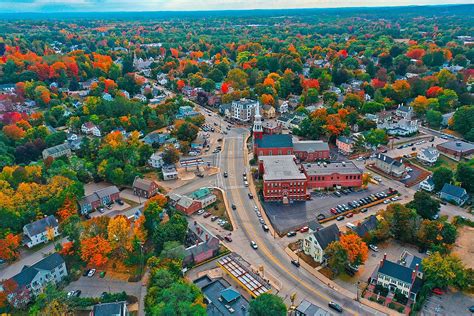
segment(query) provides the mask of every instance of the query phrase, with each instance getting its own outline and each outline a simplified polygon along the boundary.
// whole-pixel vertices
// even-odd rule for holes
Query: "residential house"
[[[49,157],[55,158],[55,159],[60,157],[65,156],[69,157],[71,154],[71,149],[68,143],[64,143],[51,147],[47,148],[42,151],[42,155],[43,159],[45,159]]]
[[[474,156],[474,144],[473,144],[459,140],[449,141],[438,145],[435,147],[443,154],[451,158],[459,161],[463,158],[471,159],[470,157]]]
[[[281,105],[279,106],[278,111],[279,113],[283,114],[288,112],[289,108],[289,102],[287,101],[283,101]]]
[[[435,187],[434,182],[431,175],[428,177],[419,184],[419,188],[429,192],[431,192],[433,191]]]
[[[190,246],[185,249],[185,256],[183,260],[183,265],[188,266],[197,264],[212,258],[219,254],[220,244],[219,239],[215,236],[202,225],[196,222],[193,224],[188,226],[188,234],[191,235],[190,239],[196,241]]]
[[[378,222],[377,217],[374,215],[370,215],[369,217],[365,218],[362,222],[358,223],[354,229],[353,230],[359,237],[363,238],[367,238],[369,235],[369,233],[377,228]]]
[[[254,100],[245,99],[241,99],[236,101],[232,101],[231,106],[231,117],[236,120],[243,122],[247,122],[250,121],[254,114],[255,110],[256,107],[259,106],[259,102]]]
[[[163,165],[161,171],[162,169],[163,179],[165,181],[178,179],[178,173],[175,166],[173,165]]]
[[[405,175],[405,167],[401,160],[397,160],[383,154],[380,153],[376,155],[375,160],[375,167],[376,167],[382,171],[387,174],[395,177],[400,178]]]
[[[200,202],[201,204],[201,208],[204,208],[214,203],[217,199],[216,195],[212,193],[212,192],[209,188],[203,187],[189,194],[189,197]]]
[[[352,138],[343,136],[339,136],[336,140],[336,145],[339,151],[343,153],[344,154],[349,154],[353,152],[353,150],[354,142]]]
[[[133,191],[134,195],[139,196],[145,198],[149,198],[153,196],[159,192],[159,186],[157,182],[153,180],[140,178],[141,177],[136,177],[134,180],[132,187],[133,187]]]
[[[115,201],[120,198],[120,193],[119,189],[115,186],[110,186],[99,190],[80,199],[79,202],[80,209],[82,214],[86,214],[91,212],[96,209],[100,206],[108,204]]]
[[[422,280],[419,276],[419,271],[421,271],[421,259],[414,261],[414,268],[410,265],[407,266],[401,263],[393,262],[386,259],[386,253],[369,280],[373,284],[377,284],[389,289],[390,292],[394,292],[398,291],[412,301],[416,301],[417,295],[422,285]]]
[[[213,279],[206,275],[196,279],[193,283],[200,288],[204,296],[204,302],[206,305],[206,315],[211,316],[249,316],[249,302],[236,288],[232,287],[230,283],[223,278]]]
[[[145,143],[151,146],[157,145],[160,146],[166,142],[170,137],[170,134],[166,133],[152,132],[148,134],[142,139],[144,143]]]
[[[399,120],[385,120],[377,124],[377,128],[381,129],[385,129],[389,135],[402,136],[407,136],[415,134],[418,132],[418,120],[408,120],[403,118]]]
[[[54,253],[30,266],[25,265],[20,272],[8,280],[14,284],[15,288],[13,292],[7,296],[8,301],[15,307],[22,306],[30,302],[34,296],[36,296],[41,293],[46,286],[51,283],[56,284],[60,283],[68,274],[64,259],[58,254],[58,253]],[[0,286],[0,291],[4,290],[2,286]]]
[[[270,105],[266,104],[265,103],[262,107],[262,113],[265,118],[270,119],[274,118],[276,115],[276,111],[274,107]]]
[[[303,301],[298,305],[294,311],[294,316],[330,316],[331,314],[326,310],[321,307],[310,302],[305,299],[303,299]]]
[[[305,237],[303,243],[303,250],[305,254],[311,256],[316,262],[320,263],[324,263],[326,259],[324,251],[330,243],[339,240],[340,232],[336,224],[332,224],[332,225],[322,228],[314,232],[308,233]]]
[[[199,115],[199,113],[194,110],[193,107],[189,106],[180,106],[177,113],[176,118],[180,119],[188,117],[191,117]]]
[[[101,132],[100,130],[94,123],[90,122],[85,122],[87,123],[83,123],[81,127],[81,130],[83,133],[88,135],[91,134],[97,137],[101,137]]]
[[[231,118],[232,116],[232,104],[230,103],[226,103],[224,104],[220,104],[219,107],[219,113],[226,117],[227,118]]]
[[[149,165],[153,167],[158,169],[162,167],[164,163],[162,157],[162,152],[154,152],[150,157],[148,161]]]
[[[395,114],[398,116],[403,118],[410,121],[413,115],[413,108],[410,106],[398,105],[397,109],[395,110]]]
[[[469,198],[469,196],[467,192],[464,188],[446,183],[445,183],[441,191],[440,192],[440,198],[444,200],[449,202],[453,202],[460,206],[464,204]]]
[[[24,242],[28,248],[30,248],[41,243],[45,243],[49,241],[49,238],[59,236],[59,230],[58,220],[52,215],[49,216],[28,224],[23,227],[23,236]],[[53,236],[50,236],[51,232]]]
[[[439,152],[436,148],[432,147],[427,147],[429,148],[424,148],[418,151],[417,154],[417,159],[421,161],[423,163],[429,165],[434,165],[438,159],[440,154],[439,153]]]
[[[455,112],[453,111],[454,112],[447,113],[442,115],[442,117],[441,126],[445,127],[449,126],[449,123]]]
[[[120,302],[101,303],[94,305],[92,310],[89,315],[92,316],[129,316],[130,314],[127,307],[127,303],[126,301],[122,301]]]

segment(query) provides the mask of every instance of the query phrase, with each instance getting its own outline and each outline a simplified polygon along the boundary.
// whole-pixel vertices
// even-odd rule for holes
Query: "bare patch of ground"
[[[463,226],[458,228],[458,236],[453,252],[460,257],[464,264],[469,268],[474,269],[474,260],[472,260],[474,253],[474,244],[471,242],[474,238],[474,228],[467,226]]]

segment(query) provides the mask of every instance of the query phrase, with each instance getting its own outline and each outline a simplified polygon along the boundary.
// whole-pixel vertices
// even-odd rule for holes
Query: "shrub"
[[[394,309],[395,309],[395,303],[391,302],[388,304],[388,306],[389,308]]]
[[[385,298],[380,298],[376,301],[380,304],[383,304],[385,302]]]
[[[400,307],[397,309],[399,313],[403,313],[405,308],[404,307]]]
[[[376,300],[377,299],[373,296],[372,296],[368,298],[370,299],[368,300],[375,302]]]

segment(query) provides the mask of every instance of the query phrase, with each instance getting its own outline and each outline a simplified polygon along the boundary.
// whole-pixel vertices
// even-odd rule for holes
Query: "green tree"
[[[187,221],[185,217],[179,214],[174,214],[168,222],[159,224],[157,229],[153,233],[153,239],[155,246],[156,251],[159,255],[163,249],[165,243],[169,241],[175,241],[183,243],[186,235],[188,225]]]
[[[339,241],[336,241],[329,244],[325,251],[325,255],[328,257],[328,265],[334,273],[336,275],[343,272],[349,261],[347,250],[343,247]]]
[[[453,123],[452,128],[456,131],[462,134],[467,140],[474,141],[474,104],[469,106],[463,106],[457,109],[453,116]]]
[[[415,209],[420,216],[425,219],[431,219],[439,212],[440,208],[440,203],[436,200],[432,198],[430,194],[424,191],[417,191],[414,196],[413,200],[407,204],[407,207]]]
[[[269,315],[276,316],[285,316],[287,313],[287,308],[283,301],[279,296],[267,293],[263,293],[265,294],[260,295],[255,299],[250,302],[250,306],[249,311],[250,316],[265,316]]]
[[[441,124],[442,120],[442,113],[438,111],[434,110],[428,110],[426,113],[426,119],[430,127],[435,128],[439,128]]]
[[[448,286],[453,286],[459,289],[465,289],[473,286],[474,282],[472,272],[467,271],[462,262],[458,257],[452,254],[444,255],[437,252],[422,260],[425,280],[434,286],[444,288]]]
[[[388,137],[384,129],[373,129],[367,134],[366,138],[366,142],[371,145],[373,146],[377,146],[381,144],[386,144],[388,141]]]
[[[453,177],[453,173],[450,169],[443,167],[438,167],[433,173],[433,174],[432,178],[435,186],[435,191],[440,191],[444,185],[445,183],[449,183],[451,182]]]
[[[176,136],[178,140],[191,142],[196,139],[197,135],[199,131],[199,128],[193,124],[189,122],[185,122],[179,126],[176,132]]]
[[[466,189],[467,192],[473,193],[474,191],[474,160],[472,160],[468,163],[462,163],[462,162],[457,165],[456,176],[456,180],[460,182],[461,182],[461,186]]]
[[[233,88],[238,90],[242,90],[246,88],[247,86],[248,75],[242,70],[238,68],[234,68],[228,72],[226,81],[230,82],[231,83]]]
[[[384,105],[381,103],[373,101],[369,101],[363,105],[361,109],[362,113],[371,113],[373,114],[381,111],[384,109]]]
[[[403,242],[414,243],[416,234],[419,224],[419,218],[414,210],[410,209],[403,205],[398,203],[393,204],[389,205],[383,214],[384,218],[390,223],[390,233],[392,237],[397,239]]]
[[[167,164],[173,164],[179,161],[179,151],[173,146],[168,146],[168,147],[164,149],[162,157],[164,163]]]

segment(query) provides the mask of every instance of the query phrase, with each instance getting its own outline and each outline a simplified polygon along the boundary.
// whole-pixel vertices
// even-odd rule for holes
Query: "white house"
[[[433,191],[435,186],[431,176],[429,176],[419,184],[419,188],[429,192],[431,192]]]
[[[160,168],[162,167],[164,163],[162,157],[162,152],[156,152],[152,154],[149,159],[148,162],[153,168]]]
[[[24,266],[19,273],[15,275],[10,279],[15,286],[14,291],[8,295],[8,301],[15,307],[23,305],[31,301],[32,297],[41,293],[47,284],[51,283],[56,284],[62,281],[68,274],[64,259],[58,254],[58,253],[54,253],[30,266]],[[3,291],[3,289],[0,284],[0,291]]]
[[[324,252],[327,247],[331,242],[339,240],[339,236],[340,232],[336,224],[332,224],[332,225],[307,234],[303,242],[303,249],[304,253],[312,257],[316,262],[323,263],[325,260]]]
[[[48,242],[48,230],[54,231],[54,237],[57,237],[59,234],[58,227],[59,229],[58,220],[52,215],[49,216],[31,223],[24,226],[23,229],[24,237],[24,241],[27,247],[30,248],[38,244]]]
[[[412,118],[413,112],[413,108],[410,106],[398,105],[397,109],[395,110],[395,114],[398,116],[403,118],[409,120]]]
[[[418,151],[417,155],[417,159],[421,161],[422,163],[426,164],[431,165],[435,164],[439,157],[439,152],[436,148],[432,147],[427,147],[429,148],[424,148]]]
[[[178,179],[178,173],[174,165],[163,165],[162,168],[163,180],[167,181],[168,180],[173,180]]]
[[[91,134],[97,137],[101,137],[101,132],[100,130],[94,123],[90,122],[85,122],[87,123],[83,123],[81,127],[81,131],[85,134]]]

